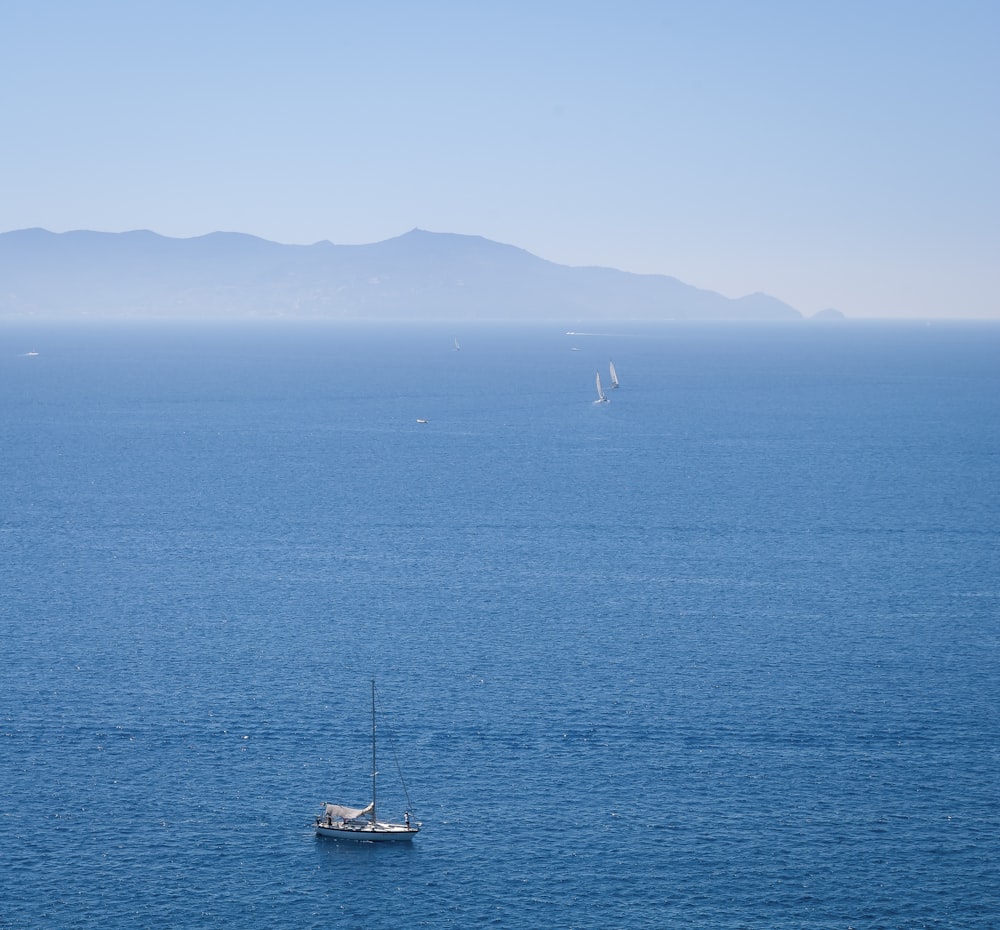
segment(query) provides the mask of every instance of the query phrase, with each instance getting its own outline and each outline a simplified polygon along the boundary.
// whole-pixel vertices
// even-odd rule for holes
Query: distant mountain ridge
[[[802,319],[798,310],[761,292],[733,300],[664,275],[640,275],[603,267],[572,267],[549,262],[519,248],[474,236],[413,230],[401,236],[368,245],[286,245],[239,233],[218,232],[179,240],[143,230],[120,233],[81,231],[54,233],[40,228],[0,233],[0,316],[291,317],[354,320],[436,321],[761,320]]]

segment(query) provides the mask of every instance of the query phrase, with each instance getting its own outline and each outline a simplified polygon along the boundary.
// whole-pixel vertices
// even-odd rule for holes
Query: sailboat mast
[[[376,728],[375,705],[375,682],[373,678],[371,683],[372,705],[372,799],[371,820],[372,824],[376,824],[376,786],[377,778],[376,755]]]

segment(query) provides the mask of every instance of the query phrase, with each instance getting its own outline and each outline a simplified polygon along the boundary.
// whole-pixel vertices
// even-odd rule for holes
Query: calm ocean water
[[[1000,914],[1000,324],[889,324],[621,327],[571,336],[554,329],[382,329],[325,325],[6,325],[0,335],[0,928],[468,928],[990,928]],[[349,847],[314,837],[309,824],[323,801],[364,804],[368,795],[368,680],[375,675],[422,832],[410,848]],[[594,373],[614,358],[622,383],[607,406],[592,405]],[[380,785],[385,816],[403,813],[389,746]]]

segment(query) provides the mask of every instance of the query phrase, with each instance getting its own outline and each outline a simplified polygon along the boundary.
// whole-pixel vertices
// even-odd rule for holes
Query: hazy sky
[[[733,297],[764,290],[809,314],[833,305],[851,316],[1000,316],[1000,3],[993,0],[686,0],[380,0],[224,0],[0,0],[1,231],[27,227],[116,231],[144,228],[178,238],[231,229],[286,243],[368,243],[418,228],[485,236],[557,262],[665,274]]]

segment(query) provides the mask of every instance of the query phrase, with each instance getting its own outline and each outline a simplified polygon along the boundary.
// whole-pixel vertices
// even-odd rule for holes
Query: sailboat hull
[[[352,842],[403,842],[410,841],[420,828],[398,824],[379,822],[373,825],[369,822],[362,826],[328,825],[317,823],[316,828],[317,835]]]

